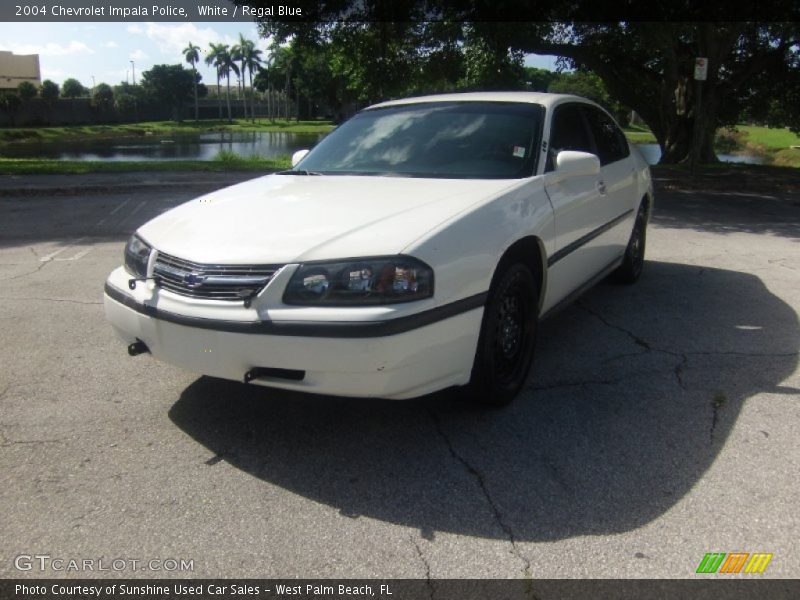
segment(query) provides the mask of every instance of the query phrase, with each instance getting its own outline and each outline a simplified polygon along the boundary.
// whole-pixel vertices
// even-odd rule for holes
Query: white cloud
[[[17,54],[38,54],[42,56],[61,56],[73,54],[94,54],[93,50],[83,42],[73,40],[66,45],[50,42],[44,45],[38,44],[18,44],[10,46],[0,43],[0,50],[9,50]]]
[[[117,48],[118,46],[119,45],[115,42],[113,41],[109,41],[105,43],[104,42],[103,47],[108,48]]]
[[[184,48],[191,42],[199,47],[202,55],[206,52],[210,43],[224,43],[230,45],[236,43],[237,39],[228,35],[221,35],[211,27],[198,28],[194,23],[171,25],[149,22],[145,32],[148,38],[155,42],[161,52],[165,54],[180,56]]]
[[[127,32],[135,34],[139,34],[143,33],[143,29],[138,25],[136,24],[132,24],[127,26]]]
[[[53,80],[60,81],[67,77],[66,71],[62,69],[58,69],[48,68],[42,65],[41,72],[42,80],[49,79]]]
[[[134,52],[130,53],[130,58],[133,60],[143,60],[149,58],[149,55],[142,50],[137,48]]]

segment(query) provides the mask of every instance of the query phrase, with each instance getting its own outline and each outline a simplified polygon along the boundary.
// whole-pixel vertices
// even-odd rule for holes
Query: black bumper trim
[[[612,228],[624,220],[633,213],[632,209],[625,212],[608,222],[576,240],[559,250],[549,257],[547,263],[549,267],[579,248]]]
[[[189,327],[234,333],[302,337],[347,338],[368,338],[392,336],[426,326],[484,306],[488,296],[488,292],[478,294],[438,307],[415,314],[382,321],[352,322],[290,322],[258,321],[244,322],[194,317],[173,313],[153,306],[140,303],[118,288],[106,283],[104,289],[105,293],[112,299],[137,312],[157,319]]]

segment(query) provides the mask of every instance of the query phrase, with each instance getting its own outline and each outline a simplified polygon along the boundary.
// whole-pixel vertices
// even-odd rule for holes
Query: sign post
[[[700,113],[702,97],[702,82],[707,79],[708,63],[708,59],[704,57],[695,58],[694,78],[696,82],[696,94],[694,115],[690,167],[691,174],[694,174],[700,140],[699,139],[699,131]]]

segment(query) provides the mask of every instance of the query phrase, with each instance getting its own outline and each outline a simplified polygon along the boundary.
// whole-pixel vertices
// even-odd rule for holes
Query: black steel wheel
[[[617,282],[630,284],[637,281],[641,275],[643,269],[646,243],[646,233],[648,216],[647,213],[647,203],[643,200],[640,206],[622,263],[614,273],[614,278]]]
[[[538,286],[530,270],[522,263],[515,263],[505,269],[494,284],[485,308],[471,380],[467,389],[470,397],[478,403],[489,406],[502,406],[507,404],[518,394],[525,382],[532,363],[538,319]]]

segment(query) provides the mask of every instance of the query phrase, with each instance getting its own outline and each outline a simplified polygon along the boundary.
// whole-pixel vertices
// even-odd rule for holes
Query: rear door
[[[600,185],[600,192],[604,197],[604,204],[607,208],[606,213],[608,233],[605,237],[608,248],[605,260],[610,261],[616,256],[623,253],[628,241],[632,227],[637,200],[637,173],[634,162],[630,155],[627,139],[611,117],[598,107],[586,104],[582,108],[593,137],[597,154],[601,162]]]
[[[561,151],[572,150],[596,154],[597,150],[583,111],[583,103],[564,103],[555,107],[551,122],[545,173],[545,188],[550,199],[554,213],[556,242],[555,251],[548,259],[548,288],[543,308],[544,312],[588,280],[604,266],[605,253],[599,254],[594,247],[597,243],[596,233],[603,224],[613,217],[614,211],[602,186],[600,175],[588,175],[561,179],[555,172],[556,155]]]

